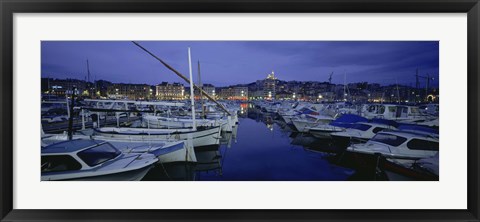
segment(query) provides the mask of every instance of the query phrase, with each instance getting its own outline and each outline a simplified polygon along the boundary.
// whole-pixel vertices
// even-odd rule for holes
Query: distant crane
[[[332,81],[333,71],[332,71],[329,76],[328,81],[329,85],[328,86],[328,91],[331,92],[332,91],[332,87],[331,83]]]
[[[88,74],[87,82],[90,82],[90,73],[89,64],[89,60],[88,59],[86,60],[87,64],[87,76]]]
[[[418,73],[418,67],[416,70],[416,86],[417,94],[419,89],[420,83],[419,78],[426,79],[425,92],[425,97],[429,96],[428,95],[428,91],[430,87],[430,81],[433,81],[434,79],[434,77],[430,77],[430,74],[425,74],[428,76],[420,76]]]
[[[88,76],[86,84],[88,91],[88,95],[89,93],[90,98],[94,98],[92,96],[93,92],[92,94],[92,88],[90,84],[90,72],[89,65],[89,61],[88,59],[86,60],[87,64],[87,74]]]
[[[329,79],[329,84],[331,84],[333,72],[331,72],[329,76],[329,78],[328,81]]]

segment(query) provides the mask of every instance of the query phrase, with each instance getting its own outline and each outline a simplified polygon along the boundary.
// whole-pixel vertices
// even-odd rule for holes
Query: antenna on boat
[[[194,95],[193,79],[192,74],[191,54],[190,47],[188,47],[188,52],[189,70],[190,83],[191,103],[191,109],[192,115],[193,127],[192,125],[193,130],[196,130],[195,112]]]
[[[68,140],[72,140],[73,134],[73,114],[74,108],[73,110],[74,105],[75,95],[76,88],[75,85],[72,89],[71,100],[71,104],[69,108],[69,114],[68,131]],[[68,105],[68,100],[67,103]]]
[[[96,96],[94,96],[96,99],[97,91],[97,77],[95,73],[94,80],[94,90],[93,94]]]
[[[347,100],[347,96],[349,93],[348,87],[346,81],[346,72],[344,69],[344,99],[345,103]],[[347,95],[347,91],[348,89],[348,93]]]

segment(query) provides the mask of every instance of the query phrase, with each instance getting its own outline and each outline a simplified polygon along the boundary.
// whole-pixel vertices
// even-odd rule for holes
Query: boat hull
[[[330,135],[334,142],[337,147],[341,149],[345,149],[349,146],[354,143],[364,143],[368,141],[368,138],[363,138],[351,136],[339,135],[335,135],[335,133],[331,134]]]
[[[313,127],[319,125],[327,125],[333,120],[329,119],[318,119],[314,121],[310,121],[301,119],[292,119],[292,122],[295,127],[297,130],[297,131],[306,133],[308,132],[310,127]]]
[[[330,139],[332,138],[331,134],[334,133],[338,132],[342,132],[342,130],[340,129],[318,129],[310,128],[308,131],[311,135],[317,138],[324,139]]]
[[[197,159],[192,145],[182,144],[178,144],[178,145],[166,148],[165,147],[166,150],[159,154],[157,157],[161,163],[185,162],[197,162]]]
[[[220,126],[199,130],[195,131],[191,130],[187,131],[175,130],[166,131],[164,130],[160,133],[156,133],[159,131],[154,131],[146,129],[136,129],[118,130],[121,128],[96,129],[95,134],[113,138],[132,139],[139,140],[137,139],[146,140],[150,139],[171,140],[187,140],[192,139],[194,148],[195,147],[214,145],[218,145],[220,141],[221,135],[220,137],[221,129]]]
[[[67,179],[57,180],[60,181],[140,181],[148,172],[152,167],[152,165],[139,169],[118,173],[105,175],[86,177]],[[49,179],[44,179],[43,175],[42,177],[42,181],[48,180]]]

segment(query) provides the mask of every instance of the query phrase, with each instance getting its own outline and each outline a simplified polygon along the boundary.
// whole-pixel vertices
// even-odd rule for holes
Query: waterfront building
[[[140,100],[144,100],[153,99],[153,91],[149,85],[145,84],[131,84],[115,83],[107,87],[107,94],[109,98],[116,99],[123,99]]]
[[[289,100],[293,99],[293,94],[289,92],[284,91],[280,91],[276,93],[275,98],[275,99],[280,100]]]
[[[263,90],[257,90],[253,91],[249,91],[248,96],[249,94],[249,100],[252,100],[263,99],[263,94],[264,94]]]
[[[167,82],[161,82],[163,83],[157,85],[156,88],[156,98],[160,100],[181,100],[185,99],[185,87],[182,85],[184,84],[176,83],[171,84]]]
[[[51,95],[64,96],[70,93],[74,86],[77,90],[77,93],[82,94],[87,90],[87,84],[85,81],[76,79],[60,79],[46,78],[42,78],[41,81],[41,87],[42,93]]]
[[[203,84],[202,88],[204,92],[205,92],[210,96],[214,98],[218,97],[217,96],[216,93],[216,89],[214,85],[210,84]],[[196,89],[194,90],[195,98],[196,99],[200,99],[200,91]],[[204,98],[205,100],[205,95]]]
[[[318,94],[317,102],[318,101],[320,101],[331,102],[335,100],[335,93],[330,91],[326,91],[328,92],[322,92]]]
[[[108,96],[108,87],[112,85],[112,83],[108,81],[104,80],[96,80],[94,84],[95,94],[96,95],[92,97],[99,98],[107,98]]]
[[[220,94],[220,98],[224,99],[233,100],[248,100],[248,87],[242,87],[236,86],[238,87],[230,87],[221,89]]]

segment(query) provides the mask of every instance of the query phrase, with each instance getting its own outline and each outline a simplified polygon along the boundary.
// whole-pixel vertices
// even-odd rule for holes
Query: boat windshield
[[[105,143],[98,146],[82,151],[77,154],[84,162],[90,166],[94,166],[105,162],[118,156],[121,152],[109,144]]]
[[[360,130],[362,131],[366,131],[372,127],[370,125],[357,123],[358,124],[353,124],[351,128],[354,129]]]
[[[423,140],[419,139],[413,139],[407,143],[407,147],[410,149],[415,150],[423,150],[434,151],[438,151],[439,149],[439,143],[434,141]]]
[[[417,107],[411,107],[411,113],[415,115],[421,114],[420,113],[419,108]]]
[[[386,144],[393,146],[398,146],[403,143],[407,140],[406,138],[394,135],[388,134],[379,133],[372,138],[371,141],[373,141]]]
[[[80,170],[81,168],[81,164],[71,156],[69,155],[47,155],[41,157],[41,172],[57,172],[75,170]]]

